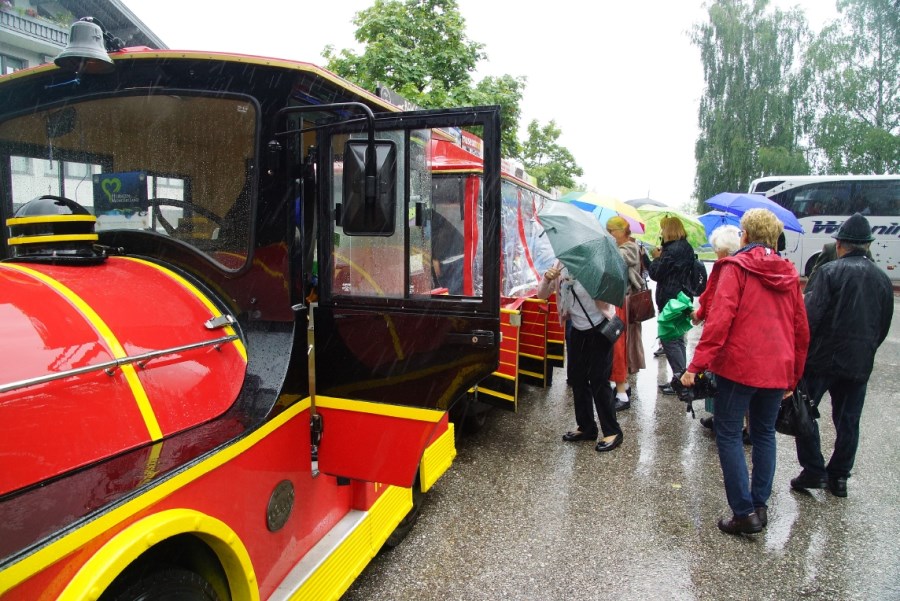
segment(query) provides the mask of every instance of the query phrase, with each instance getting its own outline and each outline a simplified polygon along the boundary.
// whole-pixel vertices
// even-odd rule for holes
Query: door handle
[[[467,333],[451,333],[447,335],[447,341],[452,344],[469,345],[479,348],[490,348],[495,346],[495,337],[493,331],[481,330],[474,330]]]

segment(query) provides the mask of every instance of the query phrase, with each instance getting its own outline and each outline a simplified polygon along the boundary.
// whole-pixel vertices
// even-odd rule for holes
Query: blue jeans
[[[771,494],[776,462],[775,423],[784,391],[780,389],[765,389],[746,386],[716,374],[717,392],[715,399],[715,413],[714,426],[727,500],[734,515],[738,517],[748,516],[758,507],[766,507]],[[749,430],[752,443],[752,479],[748,473],[742,437],[743,419],[748,410],[750,422]]]
[[[834,450],[826,468],[821,450],[821,443],[818,422],[814,421],[814,432],[809,436],[795,439],[798,459],[806,475],[819,478],[848,478],[854,465],[859,439],[859,425],[867,387],[867,381],[850,380],[833,376],[806,376],[805,380],[810,398],[818,405],[826,391],[830,392],[832,408],[832,417],[836,432]]]

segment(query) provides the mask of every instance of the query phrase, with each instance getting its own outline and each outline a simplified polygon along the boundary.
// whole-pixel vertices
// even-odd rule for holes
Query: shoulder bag
[[[647,286],[645,281],[643,289],[626,297],[626,311],[629,324],[642,322],[650,319],[655,316],[655,309],[651,291]]]
[[[618,339],[625,330],[625,324],[616,314],[611,318],[606,318],[598,325],[594,324],[580,299],[573,289],[572,293],[592,327],[592,329],[599,331],[604,337],[608,339],[611,344],[615,344]]]

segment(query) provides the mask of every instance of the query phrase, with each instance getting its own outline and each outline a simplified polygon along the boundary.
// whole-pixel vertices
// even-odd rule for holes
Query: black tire
[[[399,545],[406,537],[416,523],[419,516],[424,499],[425,493],[422,492],[418,476],[412,488],[413,503],[413,507],[389,536],[383,546],[388,549],[392,549]]]
[[[210,583],[199,575],[189,570],[178,568],[167,568],[144,575],[132,583],[120,593],[113,597],[113,601],[221,601]]]

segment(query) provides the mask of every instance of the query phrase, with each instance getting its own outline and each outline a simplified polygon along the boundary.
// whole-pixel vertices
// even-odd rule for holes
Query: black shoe
[[[671,385],[667,384],[660,386],[660,392],[664,395],[666,395],[673,396],[677,394],[675,390],[673,389]]]
[[[802,472],[799,476],[791,480],[790,483],[791,488],[798,491],[804,491],[808,489],[819,489],[826,488],[827,484],[826,479],[812,476]]]
[[[763,528],[762,522],[756,512],[740,518],[734,516],[730,519],[720,519],[717,524],[719,529],[723,532],[730,534],[752,534],[761,532]]]
[[[654,351],[653,356],[656,357],[665,356],[665,350],[661,347]]]
[[[761,506],[755,508],[755,512],[761,523],[763,528],[765,528],[768,522],[767,517],[767,507]]]
[[[752,443],[749,432],[745,427],[742,431],[742,436],[743,444],[746,445],[752,445]]]
[[[616,398],[615,407],[615,411],[620,411],[630,409],[631,405],[630,401],[622,401]]]
[[[847,478],[833,478],[829,477],[827,483],[828,489],[834,496],[843,498],[847,496]]]
[[[595,448],[596,452],[606,452],[611,451],[618,447],[622,443],[623,439],[623,434],[617,434],[613,439],[608,442],[606,442],[602,439],[598,442]]]
[[[699,420],[701,425],[705,428],[712,430],[714,429],[714,424],[713,417],[703,417]]]
[[[576,430],[565,433],[562,437],[563,441],[569,442],[584,441],[594,441],[597,437],[596,433],[592,435],[587,435],[580,431]]]

